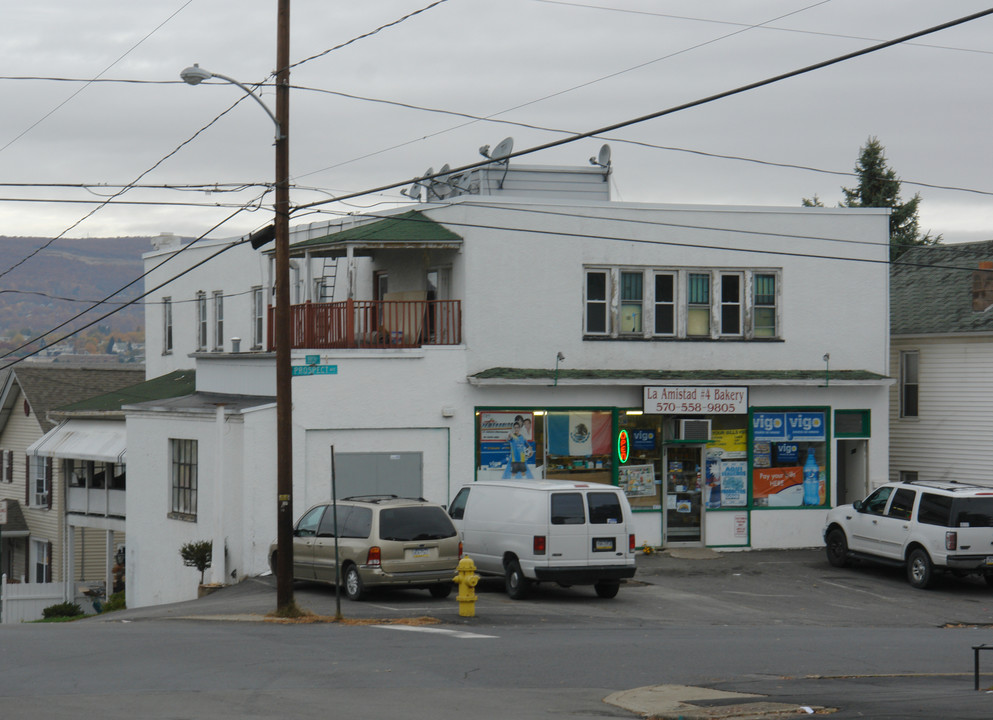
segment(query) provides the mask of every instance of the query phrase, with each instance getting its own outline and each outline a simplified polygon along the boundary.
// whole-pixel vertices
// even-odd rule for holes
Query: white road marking
[[[415,632],[442,634],[461,639],[474,639],[497,638],[498,636],[480,634],[463,631],[421,626],[397,625],[391,624],[389,625],[371,625],[374,627],[384,629],[390,629]]]

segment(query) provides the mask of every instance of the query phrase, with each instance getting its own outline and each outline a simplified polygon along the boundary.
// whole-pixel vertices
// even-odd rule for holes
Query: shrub
[[[47,619],[56,618],[69,618],[83,615],[83,611],[79,605],[73,602],[64,602],[49,606],[43,609],[43,618]]]
[[[204,573],[205,569],[211,567],[212,553],[212,542],[208,540],[203,540],[184,544],[179,550],[185,566],[194,567],[200,571],[200,584],[203,584]]]
[[[104,613],[124,609],[126,608],[125,595],[125,591],[120,591],[112,594],[105,604],[103,606],[101,612]]]

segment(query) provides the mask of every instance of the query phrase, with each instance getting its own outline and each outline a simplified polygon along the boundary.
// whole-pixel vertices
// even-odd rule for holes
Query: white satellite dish
[[[502,160],[511,154],[513,149],[514,141],[512,137],[507,137],[497,145],[489,156],[491,159],[498,160]]]
[[[448,184],[450,173],[450,165],[446,163],[441,169],[438,176],[431,180],[430,192],[440,199],[442,199],[451,193],[452,189]]]
[[[605,168],[609,168],[611,163],[611,150],[608,144],[602,145],[596,158],[592,157],[588,161],[593,165]]]
[[[408,188],[400,191],[401,194],[419,202],[420,200],[420,195],[421,187],[419,183],[416,182]]]

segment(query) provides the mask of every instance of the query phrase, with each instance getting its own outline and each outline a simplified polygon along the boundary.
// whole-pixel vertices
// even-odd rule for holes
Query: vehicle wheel
[[[916,548],[911,552],[907,562],[907,575],[909,583],[915,588],[924,589],[931,587],[934,581],[934,571],[932,562],[926,551],[920,548]]]
[[[840,568],[848,565],[848,551],[847,540],[844,531],[838,528],[834,528],[828,534],[826,540],[826,552],[828,561],[832,566]]]
[[[344,585],[347,597],[354,602],[363,599],[366,593],[365,592],[364,586],[356,566],[350,564],[345,571]]]
[[[528,595],[530,590],[530,581],[524,576],[518,561],[516,559],[510,561],[506,567],[506,575],[505,582],[507,595],[512,599],[517,600],[525,599]]]
[[[600,598],[608,599],[613,598],[618,594],[620,583],[618,580],[602,580],[594,584],[594,586],[596,593]]]
[[[429,586],[429,591],[432,597],[440,599],[447,598],[452,592],[452,582],[444,582]]]

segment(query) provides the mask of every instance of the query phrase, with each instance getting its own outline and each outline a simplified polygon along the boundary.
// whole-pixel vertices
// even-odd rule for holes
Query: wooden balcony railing
[[[291,306],[291,341],[293,349],[348,348],[414,348],[426,345],[449,345],[461,343],[461,300],[401,300],[367,301],[347,300],[342,302],[322,303],[307,303]],[[268,350],[273,351],[274,307],[268,307]]]

